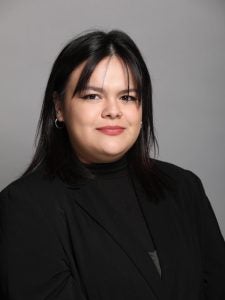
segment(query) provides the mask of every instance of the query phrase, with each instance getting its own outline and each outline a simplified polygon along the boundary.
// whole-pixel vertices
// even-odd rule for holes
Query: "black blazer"
[[[40,170],[14,182],[1,192],[0,197],[0,281],[1,299],[20,300],[95,300],[157,300],[201,300],[205,299],[218,300],[225,300],[225,244],[212,209],[198,177],[192,173],[170,164],[157,161],[158,167],[175,180],[175,193],[165,192],[165,196],[157,204],[147,198],[140,183],[136,182],[136,190],[157,249],[162,271],[161,279],[148,253],[135,243],[130,234],[120,222],[113,222],[100,194],[99,199],[92,200],[87,186],[95,182],[91,179],[73,186],[65,184],[58,178],[51,180]]]

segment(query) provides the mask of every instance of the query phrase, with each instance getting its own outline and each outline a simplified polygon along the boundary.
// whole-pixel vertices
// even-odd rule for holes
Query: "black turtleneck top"
[[[135,241],[140,244],[144,251],[147,251],[152,259],[160,276],[161,276],[161,270],[156,250],[151,237],[151,233],[149,232],[136,195],[135,190],[129,175],[128,163],[125,155],[122,158],[114,162],[106,163],[100,163],[84,164],[95,176],[96,184],[100,186],[106,196],[105,199],[105,205],[107,205],[113,217],[122,219],[124,226],[126,226],[133,236]]]

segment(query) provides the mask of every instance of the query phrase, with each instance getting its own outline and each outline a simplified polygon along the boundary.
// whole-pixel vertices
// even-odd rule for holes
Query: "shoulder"
[[[188,219],[188,223],[198,224],[197,227],[199,226],[200,218],[204,219],[206,215],[213,215],[213,211],[209,200],[206,194],[201,180],[196,174],[189,170],[181,167],[174,164],[158,160],[155,160],[155,166],[163,176],[168,178],[170,183],[171,183],[172,189],[166,192],[165,195],[166,195],[164,199],[168,200],[173,208],[177,212],[181,215],[183,219]],[[210,219],[215,218],[211,217]],[[191,224],[188,225],[192,226]]]
[[[60,195],[63,195],[65,190],[63,182],[57,177],[53,178],[49,177],[46,173],[43,168],[39,168],[31,173],[16,180],[11,183],[1,191],[0,196],[0,209],[5,211],[6,210],[14,212],[22,210],[29,212],[36,208],[43,209],[45,210],[50,208],[51,206],[54,211],[54,207],[57,207],[59,199],[61,199]]]
[[[200,194],[204,194],[204,189],[200,178],[195,173],[190,170],[181,167],[172,163],[167,162],[155,159],[153,162],[155,167],[162,177],[167,178],[170,183],[174,192],[177,194],[181,194],[191,196],[199,195]]]
[[[46,191],[56,184],[57,179],[56,178],[52,178],[47,175],[44,169],[45,168],[39,168],[34,171],[33,172],[21,177],[17,179],[12,182],[1,191],[0,195],[8,193],[18,193],[16,192],[27,194],[32,192],[37,193],[43,190],[43,189]]]
[[[175,177],[181,176],[179,175],[186,176],[188,174],[192,173],[193,174],[191,171],[181,167],[172,163],[156,159],[153,159],[153,163],[161,172],[165,173],[170,176]]]
[[[164,175],[169,177],[177,182],[181,183],[182,181],[184,182],[191,181],[193,182],[198,181],[200,180],[198,176],[190,170],[174,164],[168,162],[155,159],[154,158],[153,163],[154,165],[162,175],[163,173]]]

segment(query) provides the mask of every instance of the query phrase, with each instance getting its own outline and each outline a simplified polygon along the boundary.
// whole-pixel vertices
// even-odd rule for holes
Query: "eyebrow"
[[[104,89],[100,87],[92,86],[86,86],[83,91],[92,90],[100,92],[104,92]],[[130,89],[125,89],[120,91],[120,93],[124,93],[135,92],[137,93],[137,89],[132,88]]]

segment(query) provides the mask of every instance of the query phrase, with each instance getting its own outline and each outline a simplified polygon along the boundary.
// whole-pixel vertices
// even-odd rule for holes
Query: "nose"
[[[108,118],[112,119],[121,118],[123,114],[121,110],[120,106],[117,99],[107,99],[105,102],[104,109],[103,107],[102,113],[102,117],[104,118]]]

